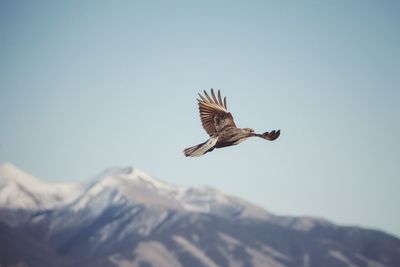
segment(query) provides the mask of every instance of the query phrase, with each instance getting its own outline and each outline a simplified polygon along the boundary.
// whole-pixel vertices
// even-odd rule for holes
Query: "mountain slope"
[[[17,267],[28,266],[61,266],[72,262],[70,259],[61,257],[55,253],[54,249],[45,242],[30,235],[29,233],[22,229],[14,228],[0,221],[0,266],[13,266]]]
[[[24,222],[34,213],[40,211],[63,206],[72,201],[82,192],[82,185],[71,183],[48,183],[44,182],[39,179],[28,174],[9,163],[0,163],[0,219],[13,226],[16,226]]]
[[[338,226],[324,220],[307,217],[287,217],[273,215],[257,206],[209,187],[195,188],[183,188],[160,181],[137,169],[129,167],[108,169],[86,185],[70,192],[68,188],[60,194],[62,200],[53,205],[22,205],[18,203],[0,202],[0,213],[2,204],[11,215],[25,214],[26,220],[9,221],[8,217],[1,216],[0,236],[9,245],[6,252],[0,253],[0,264],[6,266],[22,263],[26,266],[105,266],[195,266],[257,267],[265,266],[286,267],[303,266],[343,266],[378,267],[400,266],[400,240],[385,233],[353,227]],[[29,176],[12,166],[0,167],[0,184],[39,184],[38,189],[45,184],[46,190],[38,190],[31,186],[28,199],[50,200],[57,195],[55,188]],[[8,197],[16,202],[21,191],[8,190]]]

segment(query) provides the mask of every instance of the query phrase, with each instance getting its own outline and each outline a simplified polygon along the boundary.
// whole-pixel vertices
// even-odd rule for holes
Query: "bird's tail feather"
[[[216,143],[218,139],[218,137],[211,137],[209,140],[203,143],[184,149],[184,151],[183,151],[186,157],[190,156],[191,157],[198,157],[203,155],[208,152],[213,150]]]

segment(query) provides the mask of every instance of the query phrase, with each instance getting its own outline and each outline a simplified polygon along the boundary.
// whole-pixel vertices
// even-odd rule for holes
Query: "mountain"
[[[12,225],[19,224],[21,219],[23,219],[33,212],[42,210],[51,209],[62,206],[76,198],[82,191],[82,186],[78,184],[66,183],[46,183],[22,171],[10,163],[0,163],[0,214],[2,218],[6,217],[7,222]]]
[[[322,219],[307,217],[291,217],[274,215],[257,206],[209,187],[193,188],[183,188],[160,181],[135,168],[110,168],[85,185],[45,183],[25,173],[8,163],[0,165],[0,216],[5,212],[9,215],[0,217],[0,247],[5,249],[0,250],[0,266],[105,266],[136,266],[140,267],[161,266],[239,266],[277,266],[350,266],[371,267],[400,266],[400,240],[383,232],[355,227],[338,226]]]
[[[20,170],[11,164],[9,163],[2,163],[0,166],[0,207],[4,208],[15,209],[40,210],[53,208],[59,206],[61,206],[75,198],[81,193],[81,186],[77,184],[50,183],[46,183]],[[18,197],[18,201],[14,200]]]

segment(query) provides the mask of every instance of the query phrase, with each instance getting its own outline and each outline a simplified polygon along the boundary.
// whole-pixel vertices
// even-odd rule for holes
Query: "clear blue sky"
[[[400,6],[398,1],[331,1],[139,1],[0,1],[0,161],[7,161],[36,176],[53,181],[83,181],[112,166],[133,165],[162,180],[185,186],[209,185],[259,204],[268,210],[279,214],[319,216],[340,223],[378,228],[400,236]],[[222,89],[238,127],[250,127],[259,132],[280,128],[283,134],[275,143],[253,138],[238,146],[215,151],[197,159],[185,158],[182,153],[183,148],[205,141],[207,136],[201,127],[196,102],[197,92],[211,88]]]

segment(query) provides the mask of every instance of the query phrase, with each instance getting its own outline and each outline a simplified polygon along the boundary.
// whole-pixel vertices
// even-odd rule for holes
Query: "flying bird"
[[[211,98],[205,90],[203,95],[199,94],[198,104],[202,126],[210,137],[206,142],[184,149],[184,153],[186,157],[198,157],[212,151],[216,148],[220,148],[239,144],[248,138],[253,136],[260,137],[267,140],[272,141],[278,138],[280,134],[280,130],[275,130],[261,134],[254,133],[254,130],[250,128],[237,128],[232,115],[227,109],[226,96],[222,101],[220,90],[218,90],[218,99],[215,95],[213,89],[211,89]]]

